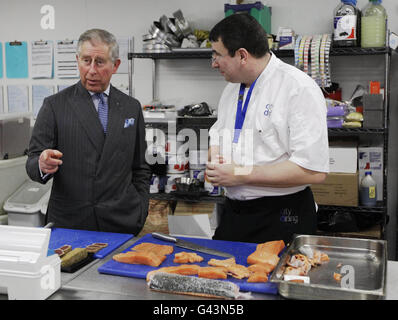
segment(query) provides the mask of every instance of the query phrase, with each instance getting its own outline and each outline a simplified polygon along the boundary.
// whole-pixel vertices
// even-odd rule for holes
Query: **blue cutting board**
[[[95,253],[94,257],[99,259],[103,258],[126,242],[134,237],[135,235],[118,233],[102,232],[82,230],[71,229],[57,228],[53,228],[51,232],[50,240],[49,245],[49,249],[53,250],[67,244],[72,246],[72,249],[80,247],[85,247],[93,243],[108,243],[108,246]]]
[[[112,259],[101,266],[97,269],[101,273],[138,278],[146,278],[147,272],[163,267],[180,265],[173,262],[174,254],[180,252],[185,251],[189,252],[190,250],[174,246],[174,250],[172,254],[168,255],[165,261],[158,267],[153,267],[144,265],[120,263]],[[248,266],[246,257],[255,251],[257,244],[253,243],[234,242],[228,241],[215,240],[180,237],[181,238],[197,244],[229,253],[235,256],[236,263],[241,265]],[[246,278],[241,280],[229,276],[225,281],[230,281],[238,285],[239,285],[241,291],[247,291],[271,294],[277,294],[278,292],[277,284],[268,282],[269,283],[248,283]],[[130,251],[132,247],[143,242],[149,242],[157,244],[163,244],[172,245],[172,243],[153,238],[151,234],[147,234],[137,241],[123,252]],[[202,266],[208,266],[207,262],[212,258],[219,259],[227,259],[222,257],[196,252],[198,254],[204,258],[204,261],[200,263],[194,263]]]

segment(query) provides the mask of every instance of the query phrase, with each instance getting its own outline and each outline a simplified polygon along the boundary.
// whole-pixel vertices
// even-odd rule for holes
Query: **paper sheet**
[[[25,85],[8,85],[7,89],[8,99],[8,113],[27,112],[28,112],[28,104],[29,106],[28,97],[28,87]]]
[[[31,43],[31,76],[33,79],[44,78],[53,78],[53,41],[35,41]]]
[[[121,60],[121,63],[118,69],[117,74],[127,74],[128,72],[128,59],[129,43],[129,39],[118,39],[117,41],[119,45],[119,56]]]
[[[0,114],[4,113],[4,109],[3,94],[3,86],[0,86]]]
[[[3,46],[1,42],[0,43],[0,78],[3,78]]]
[[[6,59],[6,72],[7,78],[28,78],[28,61],[27,42],[17,42],[17,45],[13,42],[6,42],[5,51]]]
[[[32,88],[33,111],[34,118],[36,118],[39,111],[43,104],[44,99],[54,93],[54,87],[50,85],[33,85]]]
[[[55,48],[55,69],[57,78],[78,78],[79,76],[78,67],[76,57],[76,53],[77,41],[73,40],[69,41],[67,40],[65,41],[57,41]]]

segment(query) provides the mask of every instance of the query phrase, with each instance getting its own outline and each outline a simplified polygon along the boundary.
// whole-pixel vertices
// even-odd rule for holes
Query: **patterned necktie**
[[[108,112],[108,105],[105,99],[104,93],[96,93],[96,97],[97,96],[99,100],[98,107],[98,112],[99,118],[104,130],[104,132],[105,134],[107,130]]]

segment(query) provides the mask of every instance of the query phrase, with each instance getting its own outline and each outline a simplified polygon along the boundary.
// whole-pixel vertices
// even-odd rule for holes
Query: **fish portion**
[[[235,262],[235,258],[230,258],[228,259],[223,260],[213,259],[209,260],[208,265],[216,267],[222,267],[226,269],[227,270],[227,274],[230,275],[235,278],[240,279],[246,278],[249,277],[249,272],[248,268]]]
[[[250,275],[247,281],[247,282],[252,283],[264,282],[262,283],[268,282],[268,273],[262,272],[257,272],[250,274]]]
[[[305,254],[301,253],[295,254],[291,256],[284,271],[284,275],[304,276],[308,275],[311,268],[316,267],[324,263],[329,261],[329,258],[327,254],[318,250],[313,250],[310,248],[306,248],[306,250],[302,250]]]
[[[117,254],[113,256],[114,260],[119,262],[131,264],[140,264],[152,266],[157,267],[166,259],[166,255],[173,253],[174,248],[173,246],[165,245],[160,245],[152,243],[148,243],[144,242],[133,247],[129,252]]]
[[[235,258],[228,258],[230,259],[221,260],[215,259],[211,259],[208,261],[208,265],[218,267],[226,267],[232,266],[236,264]]]
[[[152,243],[148,243],[144,242],[135,246],[131,249],[132,251],[145,252],[151,252],[157,255],[168,255],[172,253],[174,249],[174,247],[169,245],[161,245]]]
[[[196,254],[197,253],[185,252],[179,252],[181,253],[176,253],[173,262],[176,263],[190,263],[201,262],[205,259],[203,257]]]
[[[248,268],[250,275],[248,282],[267,282],[269,273],[273,271],[277,265],[279,261],[279,256],[278,256],[285,246],[284,241],[282,240],[275,241],[271,241],[260,244],[258,244],[255,251],[247,257],[247,262],[250,266]]]
[[[117,254],[113,256],[113,259],[118,262],[130,264],[140,264],[147,265],[155,267],[158,267],[166,258],[166,256],[157,255],[152,252],[148,252],[140,251],[138,252],[132,251],[129,252]]]
[[[215,279],[227,279],[227,269],[223,267],[200,267],[200,269],[198,271],[198,277],[202,278]]]

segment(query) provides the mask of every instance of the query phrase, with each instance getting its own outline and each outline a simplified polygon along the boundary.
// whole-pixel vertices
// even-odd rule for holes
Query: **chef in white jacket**
[[[234,14],[220,21],[210,32],[210,40],[212,44],[212,67],[218,69],[228,82],[219,101],[217,121],[210,130],[209,162],[206,171],[207,180],[214,185],[226,187],[226,199],[214,237],[216,239],[251,242],[262,242],[281,239],[288,243],[293,234],[313,234],[317,230],[316,207],[310,185],[323,182],[329,170],[328,137],[326,118],[326,104],[321,90],[311,77],[293,66],[285,63],[270,52],[265,32],[256,19],[247,14]]]

